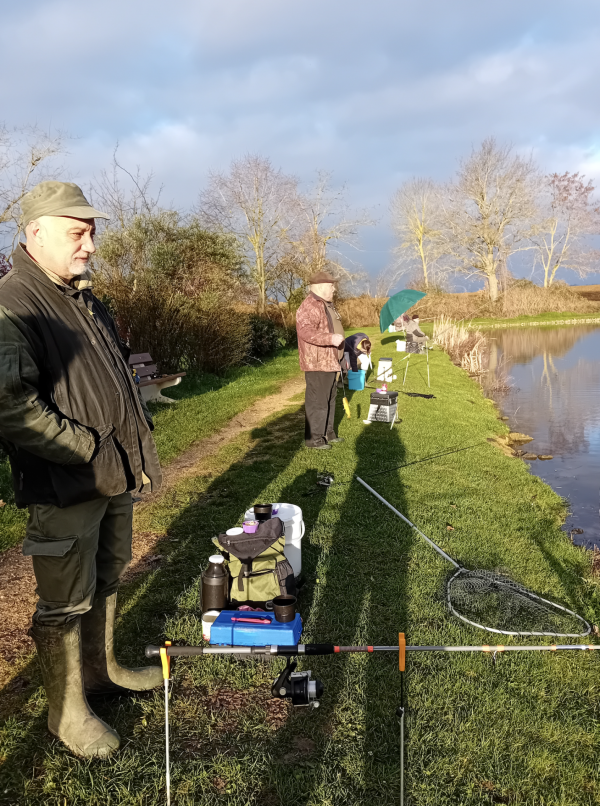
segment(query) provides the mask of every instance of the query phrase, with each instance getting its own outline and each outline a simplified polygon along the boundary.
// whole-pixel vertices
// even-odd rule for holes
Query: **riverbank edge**
[[[498,322],[490,319],[470,320],[467,326],[470,329],[489,329],[533,326],[537,327],[546,326],[566,325],[589,324],[596,324],[600,325],[600,316],[596,317],[588,317],[582,316],[578,318],[562,319],[552,319],[528,321],[524,321],[520,318],[505,320]]]

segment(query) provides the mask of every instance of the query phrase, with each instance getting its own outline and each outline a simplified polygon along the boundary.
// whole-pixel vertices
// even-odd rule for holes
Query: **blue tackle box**
[[[210,634],[210,645],[250,646],[281,645],[296,645],[302,633],[302,622],[300,614],[296,613],[294,621],[284,623],[278,622],[273,612],[241,611],[237,610],[233,611],[223,610],[212,624]],[[270,624],[256,624],[232,621],[233,618],[255,618],[268,619]]]

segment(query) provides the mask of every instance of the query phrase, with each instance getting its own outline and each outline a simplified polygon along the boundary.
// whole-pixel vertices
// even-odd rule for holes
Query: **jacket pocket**
[[[59,506],[64,507],[103,497],[111,497],[127,491],[128,484],[122,459],[112,435],[108,435],[101,444],[97,455],[90,463],[74,465],[49,465],[53,488],[59,502]]]
[[[31,556],[37,584],[37,592],[41,600],[45,603],[55,605],[67,605],[81,602],[84,598],[82,581],[81,562],[77,535],[56,539],[51,539],[36,535],[28,535],[24,540],[22,552],[24,556]]]

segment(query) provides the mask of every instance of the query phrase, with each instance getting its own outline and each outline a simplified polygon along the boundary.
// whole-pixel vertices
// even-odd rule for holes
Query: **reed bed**
[[[434,321],[433,342],[440,346],[450,357],[453,362],[463,368],[471,375],[481,375],[483,371],[483,359],[487,343],[485,336],[479,331],[474,331],[462,324],[454,322],[450,317],[442,315]]]

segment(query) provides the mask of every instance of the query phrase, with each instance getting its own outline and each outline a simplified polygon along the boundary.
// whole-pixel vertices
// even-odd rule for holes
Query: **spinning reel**
[[[319,680],[313,680],[310,670],[296,672],[297,662],[288,657],[286,666],[279,676],[274,682],[271,690],[273,696],[282,699],[291,699],[292,705],[300,707],[318,708],[320,704],[318,700],[322,697],[324,690],[323,683]]]

